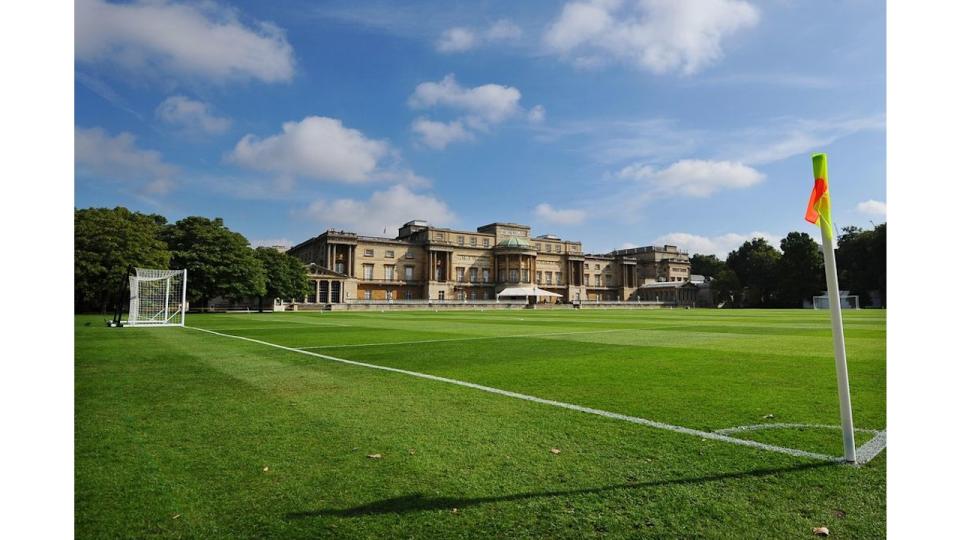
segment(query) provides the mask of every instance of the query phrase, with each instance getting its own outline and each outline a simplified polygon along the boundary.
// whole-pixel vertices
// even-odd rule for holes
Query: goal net
[[[839,297],[841,309],[860,309],[859,296],[855,295],[845,295]],[[828,295],[813,296],[813,308],[818,310],[823,309],[830,309],[830,303]]]
[[[129,276],[130,296],[129,312],[127,326],[183,326],[185,321],[186,301],[186,270],[164,270],[136,268],[134,275]]]

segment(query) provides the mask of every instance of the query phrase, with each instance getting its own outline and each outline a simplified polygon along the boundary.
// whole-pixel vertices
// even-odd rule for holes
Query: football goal
[[[859,299],[859,295],[845,295],[839,297],[841,309],[860,309]],[[818,310],[825,309],[830,309],[830,303],[828,295],[813,296],[813,308]]]
[[[128,319],[125,324],[129,326],[184,326],[187,306],[186,297],[186,270],[165,270],[136,268],[134,275],[129,276],[130,301]]]

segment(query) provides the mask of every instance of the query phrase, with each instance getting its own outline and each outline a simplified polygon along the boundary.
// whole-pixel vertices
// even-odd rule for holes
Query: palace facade
[[[532,236],[530,226],[512,223],[490,223],[470,232],[434,227],[424,221],[414,220],[403,225],[395,238],[365,236],[350,232],[330,230],[293,247],[287,252],[307,264],[313,288],[305,303],[327,304],[406,300],[454,301],[493,300],[506,288],[533,287],[559,295],[539,298],[540,302],[658,301],[684,304],[695,297],[696,287],[690,284],[690,263],[687,254],[670,245],[623,249],[604,254],[584,254],[581,243],[549,235]]]

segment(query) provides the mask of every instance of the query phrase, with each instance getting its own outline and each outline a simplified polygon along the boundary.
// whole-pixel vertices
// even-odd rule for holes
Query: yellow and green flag
[[[828,237],[832,239],[833,235],[830,208],[830,198],[828,186],[827,161],[827,154],[819,153],[812,156],[815,183],[809,200],[805,218],[809,222],[818,225],[823,224],[823,230]]]

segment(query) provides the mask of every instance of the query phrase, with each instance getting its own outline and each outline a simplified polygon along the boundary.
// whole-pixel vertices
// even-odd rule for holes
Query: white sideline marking
[[[873,437],[867,442],[857,448],[857,464],[861,465],[867,463],[885,449],[886,443],[886,431],[861,428],[856,428],[855,431],[869,433],[873,434]],[[772,423],[768,424],[759,424],[740,426],[716,430],[715,433],[726,435],[732,433],[740,432],[757,431],[768,429],[785,429],[806,428],[829,429],[838,430],[843,429],[838,425],[812,424],[780,423]]]
[[[251,318],[248,316],[239,316],[235,314],[225,314],[237,319],[250,320],[258,322],[290,323],[314,326],[331,326],[350,327],[354,325],[331,322],[315,322],[298,320],[293,318],[285,318],[281,320],[265,318]]]
[[[315,346],[300,347],[299,350],[339,348],[367,347],[374,346],[397,345],[435,343],[494,339],[551,336],[573,335],[582,334],[592,334],[629,331],[636,329],[608,329],[606,330],[590,331],[523,334],[496,336],[479,336],[460,338],[446,338],[427,340],[373,343],[333,345]]]
[[[816,460],[842,462],[842,458],[828,455],[772,445],[744,439],[740,439],[717,433],[692,429],[641,418],[528,395],[444,377],[384,366],[339,358],[315,352],[289,347],[247,337],[228,334],[202,328],[188,326],[187,328],[220,336],[242,340],[288,351],[312,356],[335,362],[385,371],[461,386],[509,397],[605,417],[712,440],[800,457]]]

